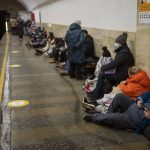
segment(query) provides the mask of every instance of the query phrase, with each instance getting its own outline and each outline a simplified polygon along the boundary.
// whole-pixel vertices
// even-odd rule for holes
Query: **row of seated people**
[[[94,122],[98,124],[105,124],[117,127],[123,129],[131,129],[135,131],[142,132],[150,141],[150,81],[149,77],[143,69],[135,67],[134,58],[126,42],[127,40],[127,33],[123,33],[117,37],[113,46],[114,52],[116,54],[113,60],[109,51],[106,47],[102,47],[103,55],[97,63],[96,69],[93,76],[86,80],[85,85],[85,90],[87,94],[87,98],[85,97],[82,102],[82,105],[86,113],[95,113],[93,114],[88,114],[84,116],[84,120],[90,122]],[[72,78],[81,79],[81,69],[86,60],[85,57],[88,50],[89,44],[92,41],[89,35],[86,42],[87,31],[82,30],[79,22],[75,22],[71,24],[66,34],[65,39],[54,38],[52,33],[49,34],[47,42],[44,47],[35,50],[38,53],[44,54],[50,57],[54,57],[55,62],[62,62],[59,64],[57,64],[58,67],[67,69],[67,74]],[[112,92],[112,86],[118,86],[117,91]],[[64,51],[63,58],[65,58],[61,61],[60,55]],[[93,53],[86,59],[94,58]],[[52,39],[49,37],[53,37]],[[59,45],[58,43],[62,43]]]
[[[51,58],[49,62],[49,63],[53,63],[56,62],[57,64],[57,68],[60,68],[65,70],[63,71],[58,69],[61,74],[64,75],[69,75],[70,70],[69,72],[70,65],[68,59],[68,52],[67,45],[64,38],[57,37],[56,38],[52,32],[50,32],[47,36],[46,30],[43,28],[38,28],[40,27],[33,29],[30,39],[26,44],[28,48],[32,48],[35,49],[36,55],[46,55],[46,56]],[[84,34],[84,40],[82,44],[82,51],[84,56],[83,59],[84,59],[80,66],[79,70],[76,76],[77,79],[82,79],[83,75],[85,77],[92,73],[93,73],[95,67],[98,60],[98,57],[95,57],[94,54],[94,45],[93,38],[89,35],[87,30],[82,30],[82,31]],[[86,67],[87,64],[92,64],[91,67]],[[82,74],[82,78],[81,76]]]
[[[83,99],[82,104],[83,110],[88,114],[83,117],[85,121],[89,122],[93,122],[100,125],[108,125],[121,129],[129,129],[138,133],[142,133],[143,134],[150,140],[150,79],[147,73],[139,67],[134,66],[128,69],[129,77],[124,81],[123,81],[114,88],[112,92],[106,92],[103,97],[99,99],[95,99],[95,101],[88,99],[85,96]],[[93,90],[94,90],[97,80],[93,79],[87,79],[85,82],[85,90],[87,93]],[[106,84],[108,87],[107,83]]]
[[[111,55],[104,57],[104,53],[102,57],[99,61],[97,65],[98,69],[99,69],[97,77],[93,79],[96,81],[95,86],[92,91],[86,91],[88,98],[84,98],[82,104],[85,110],[89,113],[88,108],[93,110],[94,114],[88,114],[84,116],[84,120],[88,122],[93,122],[101,125],[102,124],[114,126],[118,128],[125,129],[131,129],[135,131],[144,133],[146,137],[150,140],[150,80],[148,75],[142,70],[136,69],[135,64],[134,57],[129,48],[127,44],[127,40],[128,34],[124,32],[116,38],[113,47],[115,55],[114,59],[111,59]],[[82,58],[82,53],[80,53],[82,49],[82,44],[84,40],[84,36],[82,32],[81,26],[81,22],[79,21],[71,24],[67,32],[65,40],[67,44],[68,50],[68,60],[71,68],[70,73],[71,78],[73,73],[72,68],[82,63],[81,56]],[[119,88],[123,93],[116,94],[112,99],[105,99],[105,94],[109,94],[112,90],[112,87],[119,85]],[[103,47],[103,51],[107,54],[109,52],[107,47]],[[107,108],[102,106],[108,103]],[[135,76],[132,76],[132,71]],[[122,81],[126,81],[125,82],[121,84]],[[99,112],[96,112],[98,108]]]
[[[106,46],[102,48],[103,52],[102,56],[98,62],[93,76],[85,81],[84,88],[85,86],[85,92],[87,93],[87,97],[84,97],[82,101],[83,110],[88,114],[83,117],[84,120],[88,122],[93,122],[100,125],[106,125],[113,126],[120,129],[129,129],[139,133],[143,133],[150,141],[150,79],[148,74],[141,68],[134,65],[131,60],[133,58],[132,55],[124,55],[127,53],[127,49],[121,49],[126,45],[126,37],[123,43],[124,36],[127,34],[123,33],[123,34],[116,38],[116,45],[120,44],[120,46],[114,46],[116,54],[115,58],[112,59],[109,51]],[[125,67],[124,66],[128,66],[127,74],[128,72],[128,77],[118,81],[120,73],[122,76],[126,75],[119,70]],[[98,96],[91,94],[98,92],[103,95]],[[112,87],[115,85],[116,86],[113,90]],[[118,76],[117,80],[113,79]]]

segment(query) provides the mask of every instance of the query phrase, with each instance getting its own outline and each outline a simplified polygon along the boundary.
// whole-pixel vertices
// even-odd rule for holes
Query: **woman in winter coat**
[[[77,77],[75,78],[80,79],[81,79],[81,67],[84,62],[84,52],[82,48],[82,44],[84,40],[84,34],[82,30],[80,25],[81,23],[81,21],[76,21],[76,22],[70,25],[69,29],[66,34],[65,40],[67,45],[68,52],[67,57],[69,65],[69,74],[71,78]]]
[[[92,115],[86,115],[84,116],[84,120],[88,122],[93,122],[97,124],[103,124],[113,126],[117,128],[124,129],[131,129],[139,132],[143,132],[146,127],[150,125],[150,91],[149,91],[145,93],[144,93],[137,98],[135,102],[133,102],[133,100],[126,96],[120,93],[121,94],[116,95],[114,99],[107,112],[108,113],[100,113]]]
[[[116,55],[114,59],[111,63],[104,65],[101,68],[101,73],[99,74],[98,81],[96,87],[92,92],[88,93],[88,97],[94,100],[102,98],[104,95],[104,91],[105,84],[104,84],[106,80],[110,82],[111,86],[115,85],[128,78],[128,71],[129,67],[135,66],[134,65],[134,58],[128,47],[126,42],[127,40],[127,33],[122,33],[121,35],[116,38],[114,47]],[[116,73],[110,75],[108,74],[103,73],[108,70],[113,70],[111,69],[116,69]]]

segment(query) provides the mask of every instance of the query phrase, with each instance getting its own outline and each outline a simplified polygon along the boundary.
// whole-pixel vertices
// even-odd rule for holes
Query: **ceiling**
[[[28,10],[32,11],[40,8],[45,6],[49,5],[58,1],[62,1],[60,0],[16,0],[18,1]]]

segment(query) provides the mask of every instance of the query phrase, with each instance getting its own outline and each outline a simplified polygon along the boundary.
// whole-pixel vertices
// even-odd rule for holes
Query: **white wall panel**
[[[93,28],[97,28],[110,30],[125,31],[136,32],[137,4],[137,0],[58,0],[54,1],[49,5],[44,1],[42,7],[37,8],[35,4],[35,0],[30,0],[30,2],[29,3],[33,1],[34,7],[30,6],[30,9],[36,7],[35,11],[37,22],[39,17],[38,18],[39,11],[41,12],[42,16],[42,22],[45,23],[50,23],[57,24],[68,25],[77,19],[81,19],[84,26]],[[37,6],[43,2],[39,0],[37,2]]]

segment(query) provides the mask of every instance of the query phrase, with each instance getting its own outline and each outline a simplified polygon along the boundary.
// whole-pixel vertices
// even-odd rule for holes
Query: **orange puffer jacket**
[[[141,71],[140,72],[134,75],[132,75],[123,83],[121,83],[118,85],[121,91],[128,96],[133,99],[136,99],[137,97],[138,96],[145,92],[150,91],[150,79],[146,73],[147,72]]]

